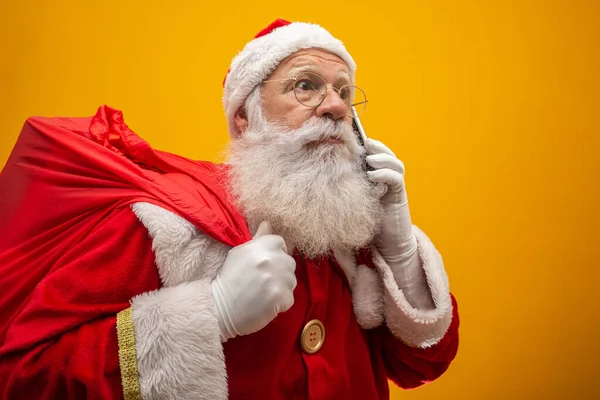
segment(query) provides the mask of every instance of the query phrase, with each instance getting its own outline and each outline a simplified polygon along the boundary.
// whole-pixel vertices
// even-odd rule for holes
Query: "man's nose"
[[[342,100],[337,92],[333,88],[328,85],[327,88],[327,94],[325,98],[321,104],[317,107],[316,112],[318,117],[325,117],[330,118],[337,121],[344,118],[348,112],[346,103]]]

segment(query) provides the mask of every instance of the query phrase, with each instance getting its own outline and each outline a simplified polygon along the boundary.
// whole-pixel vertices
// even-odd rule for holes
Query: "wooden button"
[[[316,353],[322,346],[324,342],[325,336],[325,330],[324,326],[322,322],[316,319],[314,319],[307,323],[304,328],[301,337],[301,346],[304,352],[311,354]]]

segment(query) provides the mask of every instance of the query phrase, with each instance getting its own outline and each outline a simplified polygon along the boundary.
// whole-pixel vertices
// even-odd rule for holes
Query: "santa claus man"
[[[414,388],[439,377],[451,364],[458,348],[458,316],[441,257],[428,237],[411,222],[404,182],[404,165],[386,145],[371,139],[360,145],[352,126],[352,112],[361,112],[363,92],[354,83],[355,63],[341,42],[320,26],[278,20],[262,31],[234,58],[226,78],[223,98],[231,139],[226,164],[194,163],[163,153],[140,151],[142,141],[121,125],[109,133],[99,128],[102,118],[89,121],[89,134],[68,138],[69,155],[92,140],[99,150],[78,158],[75,169],[106,151],[107,165],[120,180],[121,197],[106,195],[106,186],[73,180],[66,190],[86,186],[88,205],[68,215],[69,227],[39,213],[37,227],[52,220],[54,236],[67,230],[71,233],[44,251],[49,236],[33,249],[32,242],[3,239],[0,245],[10,256],[0,280],[4,292],[0,328],[0,391],[2,398],[179,399],[389,399],[388,378],[403,388]],[[24,237],[24,212],[17,224],[15,208],[0,221],[13,232],[11,238]],[[56,208],[73,210],[78,197],[69,192],[68,200],[55,200]],[[5,174],[20,168],[16,147]],[[136,194],[122,190],[125,180],[136,187]],[[49,125],[32,121],[38,132]],[[62,244],[61,254],[52,253]],[[98,189],[90,194],[90,184]]]

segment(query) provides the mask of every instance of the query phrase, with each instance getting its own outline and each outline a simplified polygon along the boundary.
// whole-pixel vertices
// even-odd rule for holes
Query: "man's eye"
[[[314,86],[311,81],[306,80],[303,80],[296,82],[295,88],[298,90],[305,91],[309,91],[314,90]]]

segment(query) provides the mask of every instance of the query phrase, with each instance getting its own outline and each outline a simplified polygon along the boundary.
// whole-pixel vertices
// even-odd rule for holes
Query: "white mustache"
[[[267,142],[277,145],[280,144],[290,148],[291,145],[295,150],[299,150],[312,143],[334,139],[342,141],[347,147],[356,151],[358,144],[353,128],[345,121],[336,121],[326,118],[312,117],[302,124],[299,128],[293,129],[288,129],[280,127],[281,133],[275,136],[271,136]]]
[[[298,130],[297,137],[300,141],[305,143],[317,141],[324,141],[330,139],[335,139],[345,141],[354,137],[352,127],[344,121],[336,121],[325,118],[312,117],[303,124]]]

